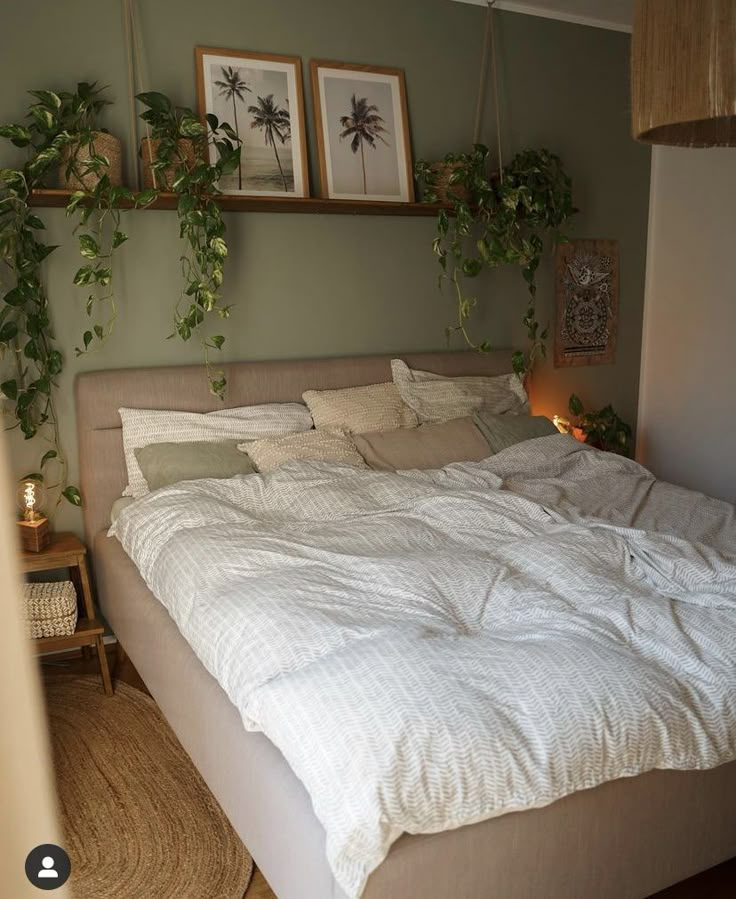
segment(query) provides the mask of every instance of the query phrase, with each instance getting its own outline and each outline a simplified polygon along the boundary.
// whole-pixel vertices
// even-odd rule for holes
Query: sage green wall
[[[556,370],[545,364],[535,377],[534,400],[540,412],[564,411],[572,389],[593,406],[611,401],[627,419],[636,417],[648,200],[649,152],[629,139],[628,35],[527,16],[499,12],[497,34],[506,155],[527,146],[546,146],[560,154],[573,178],[578,214],[572,235],[618,239],[621,243],[621,310],[616,365]],[[430,249],[433,219],[230,213],[226,218],[231,251],[226,270],[226,298],[237,305],[226,327],[225,359],[257,359],[442,349],[445,326],[453,314],[451,299],[436,292],[436,267]],[[374,0],[369,6],[350,0],[213,0],[209,3],[159,0],[138,3],[151,86],[183,104],[195,105],[194,46],[198,44],[298,55],[304,63],[311,180],[317,191],[316,151],[307,63],[312,57],[403,67],[406,75],[414,157],[434,158],[466,148],[471,142],[484,21],[483,8],[442,0]],[[72,383],[81,370],[198,362],[198,347],[165,340],[179,281],[177,224],[174,213],[155,211],[126,214],[125,226],[132,239],[121,249],[117,285],[121,312],[115,335],[101,352],[75,361],[72,350],[84,325],[83,298],[70,284],[79,260],[62,210],[43,210],[52,242],[65,244],[49,260],[47,273],[57,335],[66,352],[67,366],[60,383],[59,408],[64,421],[63,435],[77,476]],[[0,37],[0,121],[16,120],[24,113],[26,88],[66,88],[82,78],[108,84],[116,103],[105,119],[110,130],[127,139],[126,71],[120,3],[95,0],[26,0],[5,9]],[[519,271],[507,271],[478,279],[482,307],[475,331],[500,346],[523,343],[522,317],[525,298]],[[25,442],[11,434],[12,460],[18,475],[37,464],[41,448]],[[540,272],[540,319],[549,320],[553,306],[552,268],[548,261]],[[58,527],[81,528],[79,513],[66,507],[59,516]],[[483,139],[494,141],[490,97]]]

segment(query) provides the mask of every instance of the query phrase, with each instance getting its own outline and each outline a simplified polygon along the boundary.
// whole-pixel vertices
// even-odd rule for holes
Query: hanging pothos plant
[[[195,334],[201,341],[211,393],[223,399],[226,383],[224,372],[211,368],[210,351],[222,349],[224,336],[206,334],[202,328],[207,313],[213,313],[221,319],[228,318],[231,306],[221,304],[221,289],[227,246],[225,239],[226,226],[215,198],[219,193],[218,184],[222,177],[235,171],[239,167],[241,142],[234,130],[211,114],[206,115],[206,126],[197,118],[191,109],[176,106],[161,92],[146,92],[136,96],[147,109],[140,115],[150,128],[151,140],[148,147],[156,146],[151,165],[156,183],[171,190],[176,195],[181,237],[186,243],[181,259],[184,282],[174,313],[175,333],[186,342]],[[216,162],[210,162],[210,147],[216,150]]]
[[[434,203],[441,200],[451,207],[440,211],[433,248],[441,267],[439,285],[448,280],[453,284],[457,305],[457,324],[447,328],[448,337],[458,330],[469,346],[482,352],[490,351],[490,342],[475,343],[471,338],[466,324],[478,299],[466,293],[465,280],[475,278],[485,269],[509,264],[520,265],[529,296],[523,321],[530,341],[527,356],[518,350],[513,357],[514,370],[520,375],[531,370],[538,354],[546,355],[547,326],[541,330],[536,313],[536,276],[547,235],[555,243],[566,240],[561,230],[574,212],[571,182],[557,156],[546,150],[525,150],[516,155],[501,173],[490,176],[488,172],[488,148],[477,143],[470,154],[448,154],[440,166],[418,161],[415,174],[425,187],[424,201]]]
[[[0,257],[4,270],[2,302],[0,309],[0,354],[11,359],[13,375],[0,383],[0,390],[14,405],[15,424],[28,440],[40,432],[50,445],[33,477],[43,479],[46,467],[53,462],[58,470],[57,483],[48,486],[59,489],[59,496],[78,506],[82,501],[77,488],[67,484],[67,461],[61,446],[53,392],[63,367],[63,355],[54,345],[47,294],[41,274],[42,261],[57,247],[42,242],[43,222],[30,208],[33,190],[47,186],[50,176],[59,169],[63,182],[79,186],[71,194],[66,214],[79,213],[78,236],[81,255],[88,261],[74,276],[74,284],[92,287],[85,306],[90,317],[99,305],[108,305],[109,312],[104,323],[96,322],[83,335],[78,354],[86,351],[96,336],[101,341],[112,331],[115,309],[112,287],[112,254],[128,238],[120,229],[120,213],[116,206],[123,197],[143,204],[148,198],[114,184],[110,174],[110,160],[99,150],[102,142],[97,117],[107,103],[94,83],[81,82],[75,92],[30,91],[37,101],[30,106],[27,124],[0,125],[0,135],[27,152],[27,159],[20,168],[0,168]]]

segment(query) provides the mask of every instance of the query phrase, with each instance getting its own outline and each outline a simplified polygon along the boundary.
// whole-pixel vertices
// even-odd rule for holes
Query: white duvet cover
[[[733,507],[660,483],[635,463],[588,449],[570,438],[553,436],[525,442],[481,463],[455,464],[436,472],[379,473],[320,463],[293,463],[270,475],[190,482],[162,489],[126,507],[112,530],[207,669],[215,676],[239,711],[247,728],[262,731],[276,744],[306,788],[327,836],[327,856],[336,878],[349,897],[359,897],[369,875],[401,833],[436,832],[553,801],[571,792],[655,768],[702,769],[736,758],[736,526]]]

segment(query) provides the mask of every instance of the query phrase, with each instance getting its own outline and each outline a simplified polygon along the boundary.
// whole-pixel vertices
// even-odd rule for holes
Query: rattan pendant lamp
[[[736,0],[637,0],[632,37],[632,109],[634,138],[654,144],[699,147],[736,146]]]

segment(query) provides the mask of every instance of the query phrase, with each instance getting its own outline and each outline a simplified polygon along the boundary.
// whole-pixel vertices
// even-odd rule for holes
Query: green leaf
[[[20,147],[27,146],[31,141],[32,135],[29,129],[23,126],[14,124],[7,124],[5,125],[0,125],[0,137],[4,137],[11,140],[15,145]]]
[[[95,325],[94,326],[94,331],[97,337],[102,340],[104,336],[104,331],[102,326],[98,324],[97,324]]]
[[[576,394],[572,394],[569,399],[568,408],[572,415],[578,416],[583,414],[584,408],[582,402]]]
[[[32,472],[25,475],[18,480],[21,481],[33,481],[41,483],[45,482],[44,481],[44,475],[40,472]]]
[[[41,103],[50,109],[56,110],[60,109],[62,102],[60,98],[57,94],[47,90],[30,90],[29,93],[41,101]]]
[[[83,234],[78,237],[81,255],[87,258],[93,259],[98,257],[100,253],[100,249],[94,238],[91,235]]]
[[[124,233],[120,231],[116,230],[113,232],[112,247],[114,249],[118,247],[123,243],[128,240],[128,236]]]
[[[218,335],[210,338],[211,342],[216,349],[221,349],[223,345],[225,340],[224,336]]]
[[[16,380],[12,379],[0,383],[0,390],[6,397],[12,401],[16,401],[18,394],[18,385]]]
[[[21,287],[17,286],[4,295],[3,299],[6,304],[13,307],[18,307],[24,304],[27,298],[27,295]]]
[[[62,496],[71,504],[78,507],[82,505],[82,497],[77,487],[69,486],[62,491]]]
[[[94,269],[90,266],[84,266],[79,268],[75,274],[73,281],[73,284],[77,286],[90,284],[94,279]]]
[[[524,355],[521,351],[515,351],[512,357],[512,367],[514,372],[521,377],[525,374],[526,366]]]
[[[17,336],[18,332],[18,327],[15,322],[9,321],[4,324],[0,329],[0,344],[7,344]]]
[[[158,195],[158,191],[152,188],[139,192],[134,195],[134,202],[137,207],[148,205],[156,199]]]
[[[37,215],[30,214],[26,216],[24,222],[27,227],[37,230],[45,230],[45,225],[41,219]]]
[[[48,450],[43,456],[41,460],[41,468],[43,468],[47,462],[58,457],[58,454],[56,450]]]
[[[159,92],[143,92],[136,95],[136,98],[146,106],[158,113],[168,113],[172,111],[173,105],[167,96]]]
[[[63,357],[60,351],[56,350],[51,350],[46,357],[46,368],[51,376],[56,376],[63,370]]]

